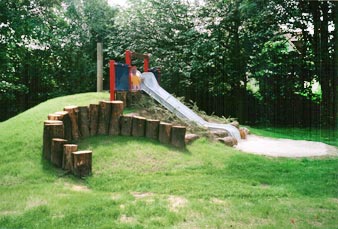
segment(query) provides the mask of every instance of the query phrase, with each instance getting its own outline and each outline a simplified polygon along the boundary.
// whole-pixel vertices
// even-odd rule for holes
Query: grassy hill
[[[338,158],[312,159],[281,159],[245,154],[218,143],[211,143],[205,139],[201,139],[189,146],[183,151],[143,138],[96,136],[79,141],[80,149],[93,149],[93,175],[83,180],[68,175],[41,159],[41,153],[43,122],[48,114],[60,110],[67,105],[84,105],[108,98],[108,94],[100,93],[88,93],[53,99],[39,105],[7,121],[0,123],[0,228],[157,228],[161,227],[174,228],[226,228],[230,227],[239,228],[287,228],[295,226],[299,228],[336,228],[338,220]]]

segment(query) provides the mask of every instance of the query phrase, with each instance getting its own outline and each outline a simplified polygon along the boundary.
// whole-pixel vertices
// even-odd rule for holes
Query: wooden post
[[[180,148],[184,148],[185,146],[185,141],[186,127],[182,126],[172,126],[171,133],[171,144],[176,147]]]
[[[103,47],[102,43],[97,43],[97,92],[102,92],[103,88]]]
[[[99,104],[99,114],[98,129],[97,134],[102,135],[108,134],[109,124],[110,115],[111,111],[111,106],[110,101],[100,101]]]
[[[49,120],[44,122],[43,137],[43,156],[46,160],[50,161],[51,159],[51,150],[52,138],[63,138],[64,136],[64,130],[63,121]]]
[[[120,117],[122,116],[123,112],[123,102],[121,101],[117,101],[117,100],[111,102],[111,114],[109,128],[109,135],[115,135],[115,136],[120,134]]]
[[[72,153],[73,155],[74,163],[74,167],[73,171],[75,176],[81,177],[86,176],[91,174],[92,170],[92,151],[87,150],[85,151],[77,151]]]
[[[146,120],[146,135],[145,133],[146,137],[147,137],[154,140],[158,140],[159,132],[159,127],[160,121],[158,120],[157,120],[150,119]]]
[[[127,107],[128,107],[132,106],[136,104],[140,101],[141,97],[141,92],[139,91],[129,91],[127,94],[127,99],[126,104],[127,102]]]
[[[67,111],[69,115],[71,121],[72,139],[76,141],[77,140],[80,138],[80,134],[78,124],[78,107],[76,106],[66,106],[64,109],[64,111]]]
[[[72,153],[78,150],[78,145],[74,144],[64,144],[63,149],[63,155],[62,168],[65,170],[69,171],[73,171],[73,167],[74,163],[73,161],[73,157]]]
[[[98,124],[99,104],[90,104],[89,107],[89,115],[90,123],[89,127],[90,131],[90,136],[93,136],[97,134]]]
[[[60,168],[62,167],[63,157],[63,146],[67,141],[67,140],[60,138],[54,138],[52,139],[51,150],[51,160],[52,164],[53,164]]]
[[[138,116],[134,116],[132,122],[132,136],[139,137],[144,137],[145,135],[146,119],[143,117]]]
[[[60,115],[60,121],[62,121],[64,125],[64,139],[71,141],[72,139],[72,129],[70,117],[68,112],[66,111],[59,111],[54,113],[57,115]]]
[[[167,144],[169,144],[171,140],[171,132],[172,124],[168,123],[160,122],[159,127],[159,139],[160,143]]]
[[[55,114],[48,114],[48,120],[57,120],[61,121],[61,115],[57,114],[53,113]]]
[[[79,111],[79,117],[78,115],[79,128],[81,133],[81,137],[85,138],[89,136],[89,116],[88,118],[89,108],[86,106],[80,106],[78,107]]]
[[[124,136],[131,136],[132,122],[133,117],[131,116],[122,115],[120,121],[121,119],[120,123],[121,127],[121,135]]]
[[[122,101],[125,107],[127,106],[127,92],[125,91],[116,91],[115,94],[115,99],[118,100]]]

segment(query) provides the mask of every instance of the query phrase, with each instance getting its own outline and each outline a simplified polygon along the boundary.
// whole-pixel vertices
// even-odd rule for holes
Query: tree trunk
[[[145,136],[145,132],[146,120],[144,117],[136,116],[134,116],[132,122],[132,136],[139,137],[143,137]]]
[[[51,163],[60,168],[62,168],[63,156],[63,147],[66,142],[67,144],[67,140],[65,139],[58,138],[54,138],[52,139],[51,150]]]
[[[121,101],[122,101],[125,107],[127,106],[127,92],[125,91],[117,91],[116,90],[115,95],[116,100]]]
[[[159,126],[160,122],[159,120],[155,120],[150,119],[146,120],[146,137],[154,140],[158,140],[159,132]]]
[[[98,124],[99,105],[97,104],[90,104],[89,107],[89,111],[90,127],[90,136],[93,136],[97,134]]]
[[[85,138],[89,136],[89,118],[88,116],[89,110],[87,106],[80,106],[79,108],[78,106],[79,112],[79,128],[81,133],[81,137]]]
[[[132,123],[133,117],[131,116],[122,115],[120,121],[121,119],[120,123],[121,127],[121,135],[124,136],[131,136]]]
[[[76,141],[80,138],[80,134],[78,124],[78,107],[76,106],[68,106],[64,108],[64,111],[66,111],[70,114],[69,115],[71,121],[72,139]]]
[[[72,131],[71,120],[68,112],[66,111],[59,111],[54,113],[57,115],[60,115],[60,121],[62,121],[64,125],[64,139],[71,141],[72,139]]]
[[[97,134],[101,135],[105,135],[108,134],[109,126],[109,122],[111,110],[111,106],[110,101],[100,101],[99,104],[99,118],[98,129]]]
[[[82,177],[90,175],[92,171],[92,151],[87,150],[85,151],[78,151],[71,153],[73,154],[74,164],[74,169],[73,171],[75,176]]]
[[[120,117],[122,116],[123,112],[123,102],[121,101],[112,101],[111,106],[111,112],[109,130],[109,135],[113,135],[115,136],[120,134]]]
[[[43,139],[43,156],[46,160],[50,161],[51,159],[51,149],[52,139],[55,138],[63,138],[64,136],[64,130],[63,121],[49,120],[44,122]]]
[[[163,144],[169,144],[171,141],[171,132],[172,124],[168,123],[160,122],[159,127],[159,142]]]
[[[74,163],[73,161],[73,157],[72,153],[77,151],[78,149],[78,145],[74,144],[64,144],[63,149],[63,157],[62,168],[65,170],[69,171],[73,171],[73,167]]]
[[[180,148],[184,148],[185,146],[185,141],[186,127],[182,126],[172,126],[171,131],[171,144],[176,147]]]

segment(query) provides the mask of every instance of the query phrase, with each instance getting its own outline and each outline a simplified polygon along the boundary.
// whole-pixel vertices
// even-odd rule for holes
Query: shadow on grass
[[[141,144],[145,144],[148,146],[152,145],[156,147],[157,146],[164,147],[168,150],[179,153],[183,153],[187,155],[191,155],[191,152],[186,148],[178,148],[168,144],[163,144],[155,140],[149,139],[145,137],[122,136],[111,136],[103,135],[101,136],[97,136],[89,137],[78,142],[79,146],[79,147],[84,148],[89,147],[89,145],[94,148],[98,147],[103,144],[109,144],[121,147],[125,146],[130,143],[133,142]]]

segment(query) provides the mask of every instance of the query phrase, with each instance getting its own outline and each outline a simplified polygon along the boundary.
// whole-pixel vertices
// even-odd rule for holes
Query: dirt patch
[[[29,200],[26,205],[26,209],[30,209],[36,207],[44,205],[47,205],[47,201],[45,200]]]
[[[6,211],[0,211],[0,215],[4,216],[11,215],[15,215],[20,213],[20,211],[14,211],[16,210],[10,211],[4,210]]]
[[[301,140],[279,139],[264,137],[253,135],[248,135],[247,140],[240,140],[236,148],[242,151],[254,154],[270,156],[275,157],[311,157],[334,156],[338,156],[338,151],[336,147],[325,144],[320,142],[316,142]]]
[[[213,198],[212,200],[211,198],[211,202],[215,204],[224,205],[227,203],[223,200],[217,198]]]
[[[168,197],[169,205],[169,209],[172,211],[177,212],[179,209],[184,207],[184,205],[185,207],[188,201],[185,198],[177,196],[170,196]]]
[[[138,221],[133,217],[128,216],[124,215],[121,215],[120,218],[120,222],[125,223],[135,223]]]
[[[132,192],[131,194],[137,199],[145,198],[150,197],[151,197],[155,194],[148,192],[143,193],[139,192]]]

